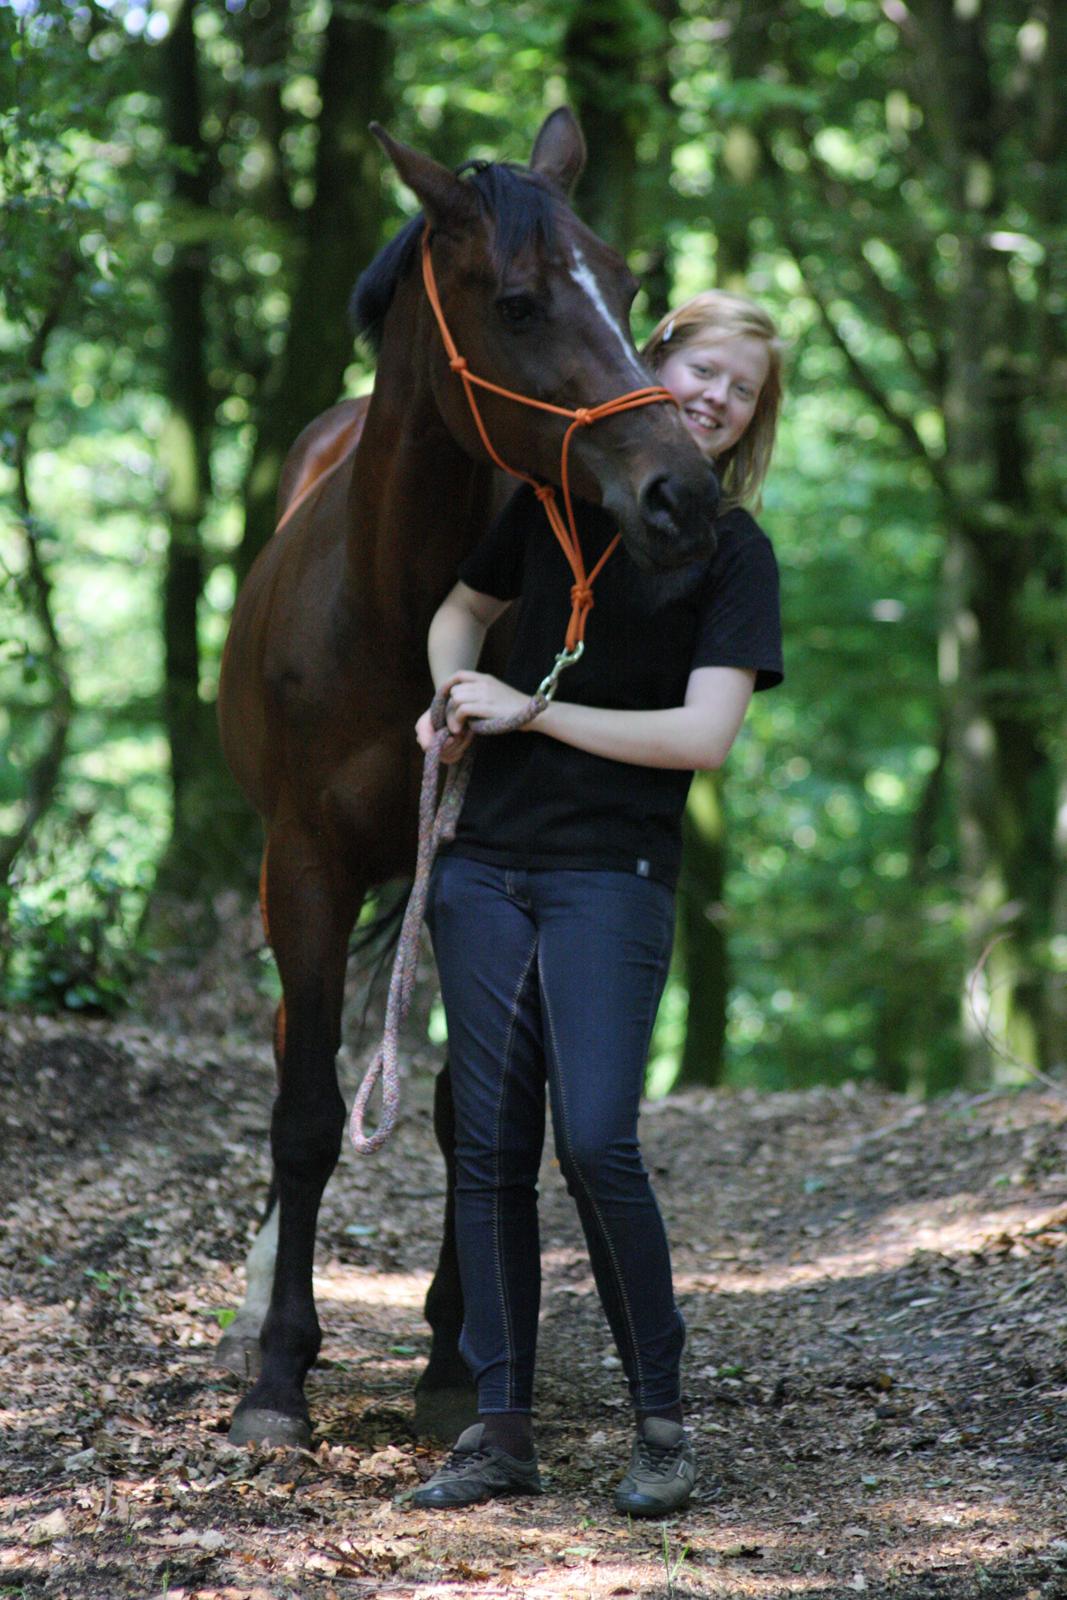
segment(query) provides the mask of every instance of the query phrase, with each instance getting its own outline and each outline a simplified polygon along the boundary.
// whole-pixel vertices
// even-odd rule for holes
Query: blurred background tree
[[[0,371],[5,393],[0,541],[0,969],[8,1003],[117,1007],[146,952],[195,957],[211,918],[170,915],[252,882],[259,831],[218,762],[212,701],[235,586],[271,532],[278,468],[289,443],[315,413],[374,379],[346,324],[346,299],[360,270],[411,209],[366,131],[372,117],[451,164],[478,155],[524,160],[544,111],[567,99],[585,123],[591,159],[576,200],[589,222],[626,253],[644,284],[634,314],[638,338],[671,301],[715,283],[753,293],[776,314],[790,346],[788,411],[762,514],[783,565],[788,684],[757,702],[725,776],[697,780],[689,813],[676,962],[653,1047],[653,1091],[681,1081],[779,1087],[866,1077],[895,1090],[982,1086],[1014,1073],[1005,1052],[1054,1071],[1067,1061],[1067,628],[1064,615],[1064,313],[1067,294],[1067,18],[1050,0],[632,0],[610,5],[564,0],[226,0],[20,0],[0,6],[0,166],[3,260]]]

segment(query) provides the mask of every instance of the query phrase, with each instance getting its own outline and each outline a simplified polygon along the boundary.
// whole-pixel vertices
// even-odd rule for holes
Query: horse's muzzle
[[[714,471],[709,467],[702,478],[662,472],[650,476],[641,489],[638,501],[640,527],[626,543],[640,564],[662,569],[675,567],[710,558],[716,547],[714,521],[720,498],[720,488]]]

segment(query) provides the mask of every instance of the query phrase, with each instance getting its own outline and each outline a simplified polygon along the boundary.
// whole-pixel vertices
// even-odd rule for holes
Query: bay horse
[[[346,1114],[335,1069],[349,938],[367,891],[413,872],[421,762],[412,727],[433,694],[425,653],[429,620],[455,580],[457,564],[488,525],[500,483],[443,347],[417,266],[424,230],[452,335],[474,372],[507,389],[565,407],[591,407],[650,382],[628,334],[628,312],[636,284],[621,258],[579,222],[566,198],[586,159],[582,134],[564,107],[543,122],[528,167],[479,162],[453,172],[375,127],[374,132],[422,209],[362,274],[352,303],[357,327],[379,352],[371,401],[343,401],[304,431],[283,469],[280,527],[254,563],[236,603],[224,657],[218,704],[223,750],[233,774],[265,821],[262,910],[284,990],[274,1033],[278,1086],[271,1122],[274,1203],[250,1255],[249,1295],[224,1340],[227,1363],[256,1380],[235,1411],[230,1440],[306,1446],[312,1436],[303,1383],[322,1343],[311,1284],[320,1197],[339,1156]],[[579,430],[570,457],[574,492],[606,506],[617,518],[625,548],[645,569],[674,567],[711,553],[718,485],[674,407],[657,403]],[[470,1377],[457,1349],[463,1310],[448,1201],[440,1262],[425,1304],[433,1345],[415,1397],[442,1431],[471,1415]],[[481,408],[492,443],[507,462],[558,486],[565,419],[492,394]],[[447,1066],[436,1080],[434,1122],[453,1187],[451,1093]]]

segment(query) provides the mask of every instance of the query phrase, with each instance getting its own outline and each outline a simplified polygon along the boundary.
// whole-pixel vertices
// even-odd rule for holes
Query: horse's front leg
[[[317,1217],[323,1191],[340,1155],[346,1110],[338,1086],[336,1068],[348,940],[362,895],[335,864],[323,863],[313,841],[294,828],[273,831],[267,846],[266,911],[283,988],[285,1024],[278,1091],[271,1119],[271,1143],[277,1199],[277,1249],[270,1302],[260,1335],[262,1363],[259,1379],[238,1405],[230,1432],[231,1442],[307,1446],[312,1435],[303,1382],[320,1349],[321,1335],[311,1285]]]

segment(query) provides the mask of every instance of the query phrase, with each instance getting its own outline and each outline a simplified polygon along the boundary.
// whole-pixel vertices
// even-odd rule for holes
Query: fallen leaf
[[[224,1548],[228,1542],[223,1534],[216,1530],[200,1530],[188,1529],[176,1537],[173,1542],[180,1547],[196,1547],[209,1552],[216,1552]]]
[[[43,1545],[68,1536],[71,1528],[62,1510],[57,1510],[40,1519],[32,1525],[29,1531],[28,1538],[31,1545]]]

